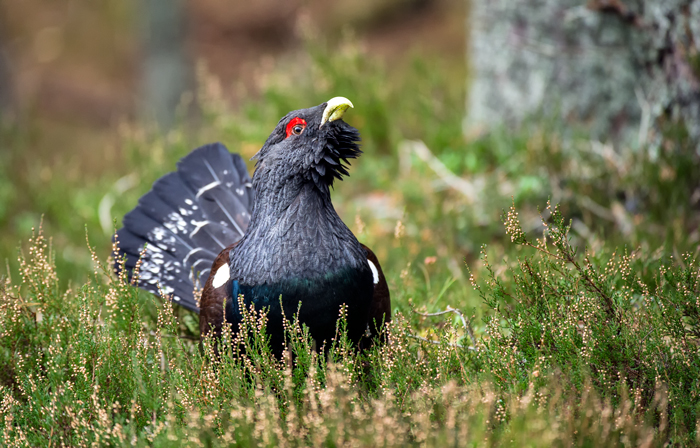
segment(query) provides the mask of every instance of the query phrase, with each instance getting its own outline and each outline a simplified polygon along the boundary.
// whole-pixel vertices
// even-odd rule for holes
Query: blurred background
[[[375,249],[387,272],[397,308],[407,307],[409,299],[430,310],[450,305],[478,311],[480,300],[470,287],[468,267],[478,277],[481,248],[506,261],[519,255],[503,232],[501,213],[515,203],[526,231],[541,233],[540,212],[549,200],[559,204],[572,222],[576,243],[597,253],[620,247],[641,250],[650,257],[697,250],[700,239],[700,81],[700,1],[670,1],[651,7],[648,1],[568,0],[560,2],[456,0],[346,0],[174,1],[0,0],[0,265],[10,278],[17,268],[17,251],[40,223],[52,242],[59,275],[66,286],[80,284],[92,269],[85,236],[103,259],[108,257],[113,229],[159,176],[173,170],[178,159],[200,144],[218,140],[249,159],[260,147],[281,116],[289,111],[318,104],[334,96],[346,96],[356,104],[346,120],[361,130],[366,154],[353,165],[350,178],[335,187],[334,201],[341,216],[361,240]]]

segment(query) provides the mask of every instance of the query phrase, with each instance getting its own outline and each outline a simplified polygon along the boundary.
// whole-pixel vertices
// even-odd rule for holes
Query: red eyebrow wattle
[[[303,119],[298,117],[295,117],[290,121],[286,127],[286,137],[289,137],[292,133],[292,129],[297,125],[301,125],[305,127],[306,127],[307,122]]]

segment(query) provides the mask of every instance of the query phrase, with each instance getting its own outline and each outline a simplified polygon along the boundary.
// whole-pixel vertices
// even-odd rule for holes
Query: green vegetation
[[[278,77],[267,78],[263,98],[248,98],[233,112],[220,101],[216,81],[200,75],[202,122],[193,129],[182,126],[163,136],[123,125],[118,150],[109,152],[112,168],[78,175],[59,163],[51,175],[19,177],[23,171],[37,169],[22,149],[32,130],[6,125],[0,132],[11,147],[0,163],[0,225],[4,231],[3,259],[43,213],[45,237],[37,231],[4,281],[0,295],[0,444],[8,446],[88,445],[325,446],[484,446],[652,446],[697,444],[700,403],[700,269],[698,265],[700,164],[696,153],[674,132],[657,151],[617,149],[586,140],[584,130],[567,129],[567,134],[537,121],[518,131],[500,130],[473,140],[463,138],[463,74],[427,60],[391,71],[348,44],[333,52],[314,45],[296,67],[309,67],[303,74],[281,66]],[[249,314],[245,356],[231,352],[230,337],[199,344],[195,316],[128,285],[106,268],[110,242],[100,225],[100,204],[109,193],[115,201],[110,216],[122,217],[156,178],[173,169],[175,161],[198,144],[218,139],[249,158],[261,146],[276,121],[289,110],[316,104],[336,95],[348,96],[356,105],[346,118],[363,133],[365,155],[354,164],[350,179],[337,185],[333,198],[340,213],[361,240],[376,250],[390,284],[395,313],[387,344],[358,355],[340,334],[327,359],[313,352],[304,329],[292,324],[288,330],[289,358],[274,360],[263,343],[264,316]],[[93,249],[85,251],[85,225]],[[431,315],[451,308],[462,311]]]

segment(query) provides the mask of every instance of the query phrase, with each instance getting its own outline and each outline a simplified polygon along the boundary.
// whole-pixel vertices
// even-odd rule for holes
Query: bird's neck
[[[366,266],[364,251],[356,238],[340,218],[332,205],[328,188],[321,188],[313,182],[286,182],[280,185],[266,185],[262,188],[256,188],[256,199],[251,221],[245,236],[231,256],[232,275],[249,284],[273,283],[296,277],[313,278],[350,268]]]
[[[326,185],[318,185],[308,181],[302,181],[278,179],[254,181],[253,185],[256,193],[256,198],[250,226],[254,227],[258,226],[265,227],[273,224],[274,219],[279,219],[291,213],[295,213],[302,204],[307,211],[327,210],[337,217],[331,201],[330,188]]]

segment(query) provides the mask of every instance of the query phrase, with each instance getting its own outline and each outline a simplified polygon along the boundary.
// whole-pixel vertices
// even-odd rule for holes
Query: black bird
[[[334,180],[349,175],[345,163],[361,154],[359,132],[341,119],[351,102],[345,98],[336,97],[318,106],[291,112],[282,118],[261,149],[254,157],[257,161],[252,182],[241,156],[231,153],[219,142],[196,149],[178,162],[177,170],[158,179],[151,190],[140,199],[137,207],[126,215],[115,237],[119,244],[119,256],[126,255],[125,267],[131,279],[144,244],[148,243],[139,268],[138,286],[157,294],[160,288],[177,303],[200,314],[200,329],[203,336],[213,331],[218,335],[225,319],[237,332],[241,317],[237,297],[242,294],[245,305],[268,309],[268,331],[273,352],[280,355],[283,343],[283,319],[291,319],[298,309],[300,321],[307,325],[319,348],[334,337],[341,304],[346,306],[348,334],[353,342],[367,346],[373,338],[381,333],[381,325],[391,319],[389,290],[377,258],[371,250],[360,243],[339,217],[332,204],[330,190]],[[201,299],[198,304],[193,291],[203,286]]]

